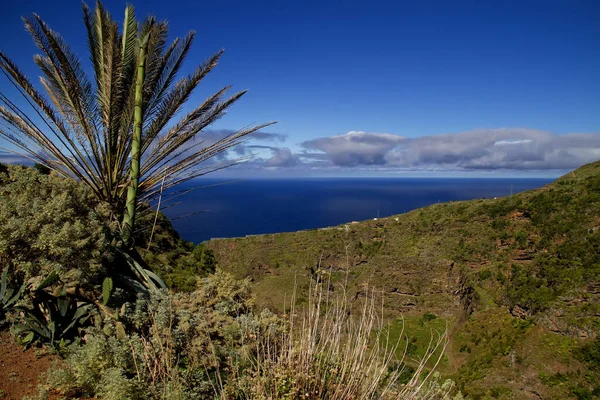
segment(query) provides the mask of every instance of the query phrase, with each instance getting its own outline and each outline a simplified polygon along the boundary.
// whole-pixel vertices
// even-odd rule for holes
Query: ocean
[[[540,187],[550,183],[552,179],[496,179],[378,178],[317,178],[313,179],[294,179],[248,180],[235,182],[210,179],[200,179],[184,184],[176,189],[198,188],[174,200],[180,202],[162,210],[173,222],[174,227],[183,239],[197,243],[214,238],[242,237],[248,235],[294,231],[338,225],[343,223],[399,214],[418,208],[440,202],[499,197]]]

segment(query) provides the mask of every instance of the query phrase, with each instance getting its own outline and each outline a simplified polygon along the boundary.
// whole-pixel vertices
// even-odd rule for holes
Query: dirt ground
[[[25,396],[37,394],[38,379],[41,373],[45,372],[56,361],[60,361],[60,357],[52,355],[41,349],[30,348],[24,351],[22,347],[17,344],[12,336],[7,332],[0,332],[0,399],[5,400],[20,400]]]

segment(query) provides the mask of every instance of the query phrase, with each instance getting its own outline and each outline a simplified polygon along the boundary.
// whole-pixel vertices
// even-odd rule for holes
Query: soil
[[[38,379],[42,373],[47,371],[56,361],[61,362],[61,358],[57,355],[49,354],[46,350],[37,348],[30,348],[26,350],[16,343],[13,337],[7,332],[0,332],[0,399],[5,400],[20,400],[25,396],[29,396],[37,394]]]

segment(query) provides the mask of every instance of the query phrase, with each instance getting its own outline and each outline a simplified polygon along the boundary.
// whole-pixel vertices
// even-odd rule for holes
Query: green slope
[[[404,316],[412,342],[409,351],[415,356],[422,352],[432,328],[449,327],[452,339],[440,371],[458,381],[464,394],[471,398],[591,399],[600,395],[600,341],[596,338],[600,326],[600,162],[585,166],[542,188],[505,198],[438,204],[397,216],[317,230],[210,241],[206,245],[214,251],[218,265],[240,277],[251,277],[259,305],[281,309],[296,283],[301,293],[297,298],[301,304],[309,280],[330,272],[334,282],[346,282],[351,298],[359,298],[367,286],[382,291],[385,301],[385,312],[394,330],[398,331],[399,317]]]

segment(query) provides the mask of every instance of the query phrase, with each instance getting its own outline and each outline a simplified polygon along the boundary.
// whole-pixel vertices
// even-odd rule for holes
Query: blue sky
[[[133,1],[138,17],[151,13],[169,21],[173,38],[193,29],[199,34],[187,63],[188,71],[218,49],[225,48],[225,56],[190,101],[191,106],[227,83],[250,91],[224,118],[212,127],[216,130],[238,129],[249,124],[276,120],[280,121],[267,131],[281,135],[280,140],[256,141],[257,158],[243,169],[232,170],[230,174],[254,172],[266,176],[297,175],[328,176],[332,175],[447,174],[555,175],[600,157],[600,4],[596,0],[533,1],[251,1],[205,2],[175,0],[167,1]],[[74,49],[88,59],[80,1],[27,0],[4,4],[0,27],[0,47],[31,76],[39,75],[31,57],[37,52],[19,17],[35,12],[65,37]],[[115,18],[121,19],[125,1],[104,1]],[[0,91],[7,83],[0,79]]]

